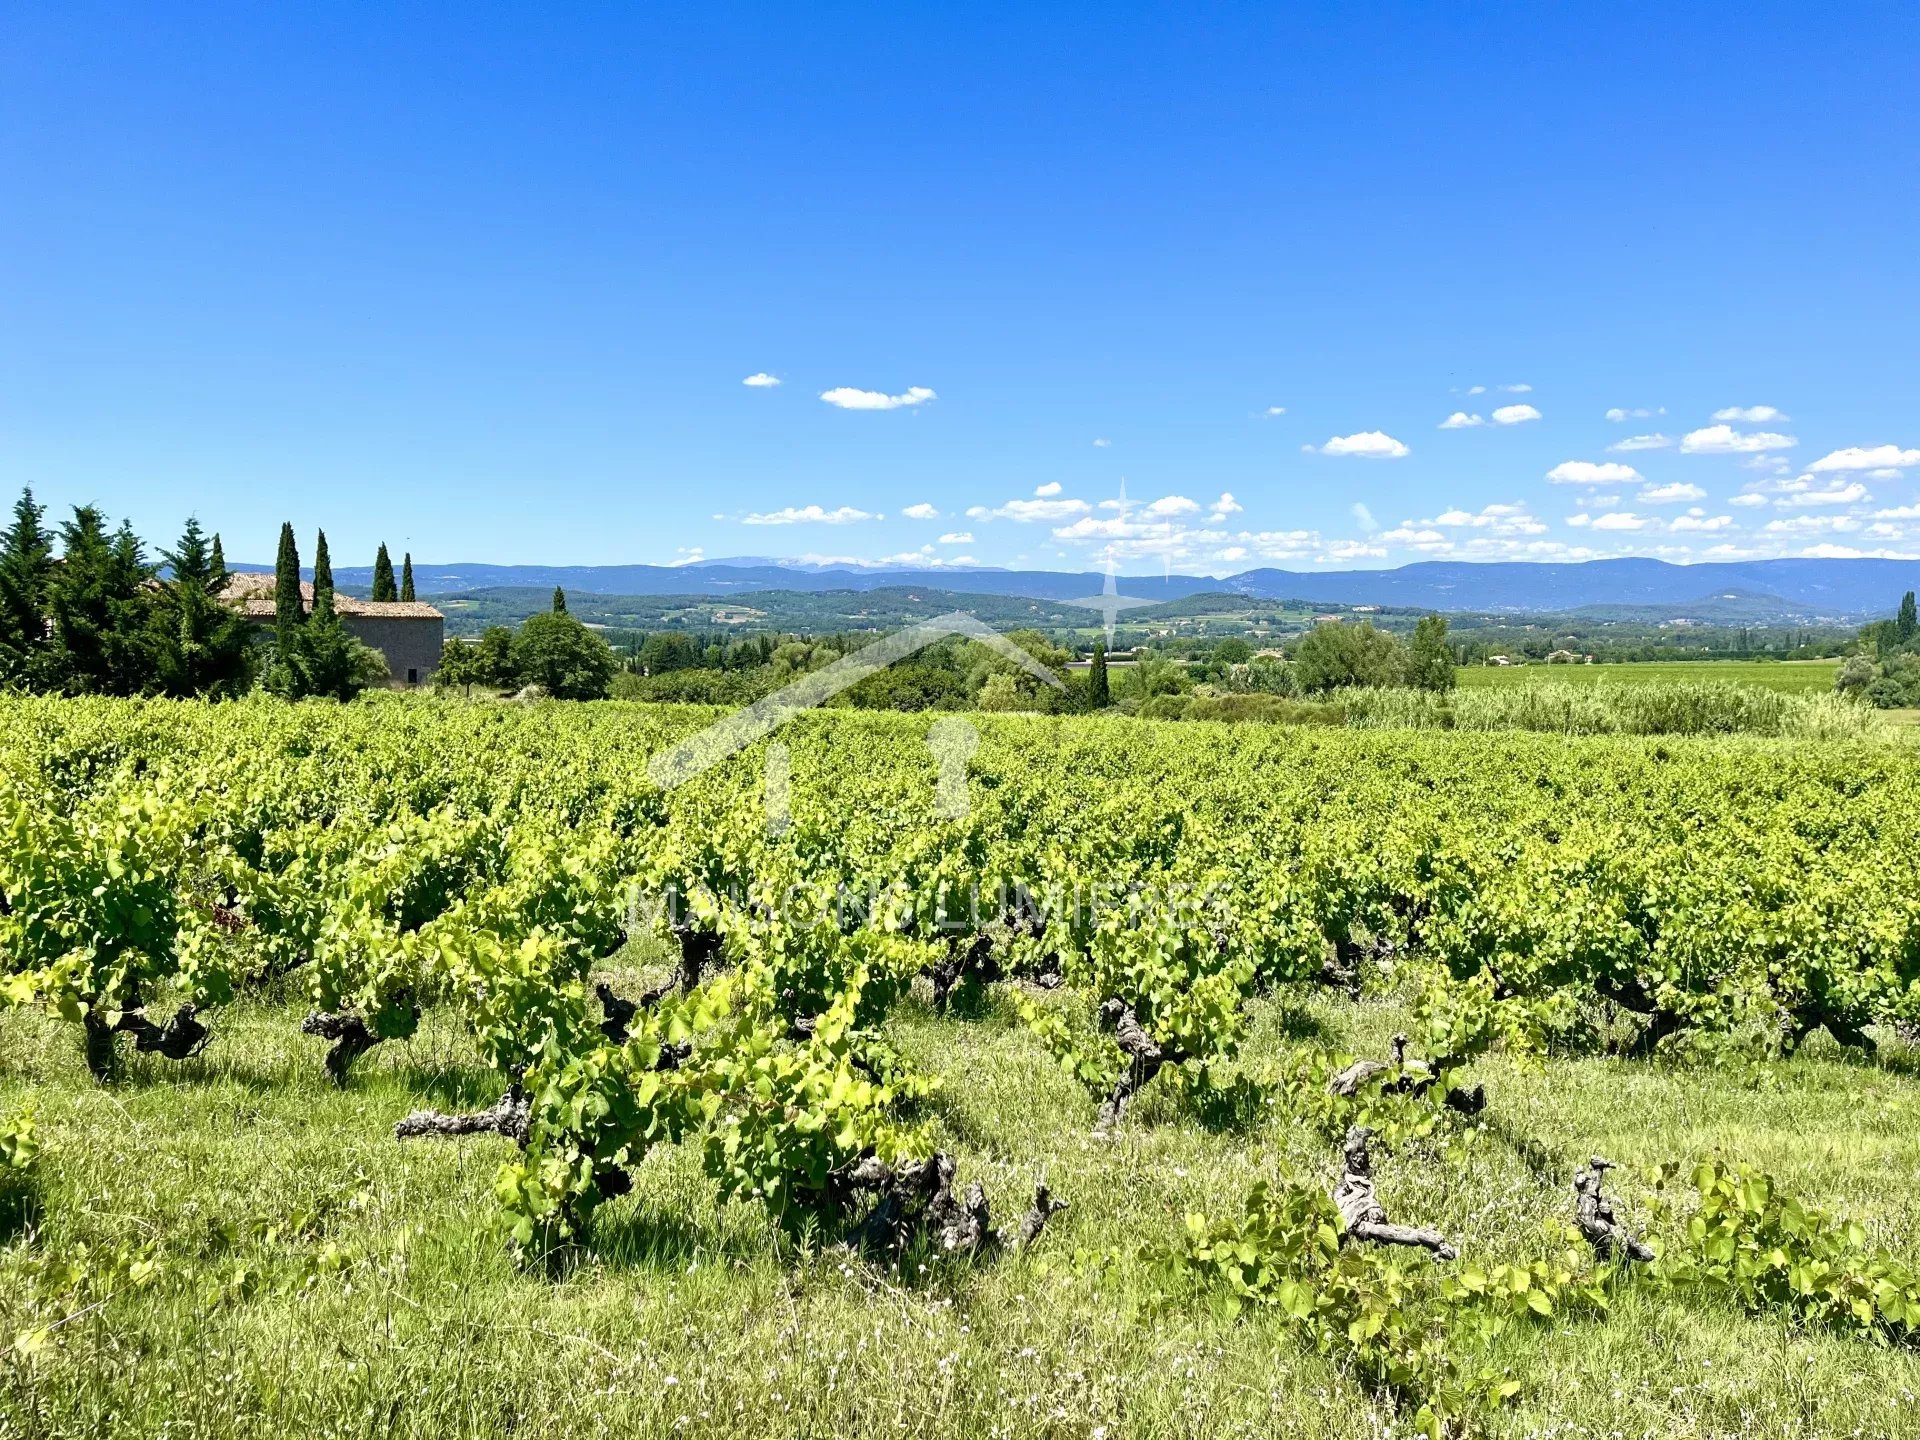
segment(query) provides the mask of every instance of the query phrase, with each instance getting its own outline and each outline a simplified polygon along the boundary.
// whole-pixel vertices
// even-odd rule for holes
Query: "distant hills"
[[[1227,577],[1185,575],[1120,577],[1119,593],[1157,603],[1209,592],[1334,605],[1373,605],[1459,612],[1542,614],[1626,606],[1637,616],[1737,613],[1750,623],[1857,620],[1892,614],[1903,592],[1920,588],[1920,561],[1869,559],[1785,559],[1681,565],[1643,557],[1572,563],[1426,561],[1391,569],[1301,572],[1266,567]],[[804,592],[933,589],[957,593],[1060,601],[1098,594],[1105,578],[1098,572],[814,566],[754,558],[683,565],[564,566],[415,563],[416,588],[424,597],[505,588],[552,587],[611,596],[745,597],[764,591]],[[370,585],[370,567],[335,567],[336,581],[347,588]]]

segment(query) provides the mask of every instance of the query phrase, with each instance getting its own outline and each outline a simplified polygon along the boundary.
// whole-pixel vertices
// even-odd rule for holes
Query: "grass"
[[[1790,694],[1831,692],[1839,661],[1704,661],[1558,665],[1466,666],[1455,672],[1462,687],[1526,685],[1545,682],[1582,684],[1625,685],[1708,681],[1757,686]]]
[[[833,1247],[805,1253],[777,1240],[758,1209],[717,1206],[691,1146],[650,1157],[632,1195],[601,1211],[589,1252],[560,1277],[516,1269],[493,1230],[492,1181],[505,1141],[394,1142],[390,1125],[415,1106],[486,1102],[494,1086],[454,1027],[432,1015],[414,1041],[373,1051],[346,1092],[329,1086],[292,1002],[245,1001],[219,1013],[215,1044],[184,1065],[136,1058],[110,1090],[88,1081],[73,1029],[35,1011],[0,1013],[0,1111],[32,1103],[47,1141],[31,1215],[0,1235],[0,1340],[75,1311],[37,1353],[0,1356],[0,1435],[515,1436],[1387,1436],[1393,1419],[1330,1360],[1304,1351],[1267,1316],[1231,1322],[1189,1304],[1161,1312],[1135,1248],[1175,1233],[1187,1211],[1234,1215],[1254,1178],[1330,1179],[1333,1148],[1274,1112],[1238,1130],[1211,1128],[1150,1088],[1117,1143],[1091,1140],[1092,1102],[1046,1058],[1000,995],[976,1019],[936,1018],[916,1000],[898,1007],[889,1029],[910,1058],[945,1081],[930,1110],[964,1177],[983,1180],[1003,1221],[1015,1220],[1038,1173],[1073,1203],[1032,1254],[976,1269],[900,1277]],[[1487,1129],[1459,1165],[1426,1148],[1391,1156],[1381,1169],[1382,1200],[1457,1237],[1469,1257],[1514,1258],[1536,1248],[1542,1223],[1568,1215],[1571,1171],[1594,1150],[1634,1165],[1724,1152],[1772,1169],[1787,1187],[1855,1215],[1911,1259],[1920,1205],[1906,1179],[1920,1170],[1920,1065],[1900,1047],[1875,1064],[1818,1043],[1786,1063],[1701,1070],[1610,1060],[1482,1063],[1492,1101]],[[1743,1317],[1715,1305],[1627,1292],[1609,1318],[1520,1331],[1501,1355],[1527,1386],[1494,1430],[1510,1435],[1815,1436],[1920,1434],[1920,1355]],[[1258,1068],[1309,1042],[1378,1055],[1407,1016],[1395,1001],[1353,1002],[1320,994],[1258,1002],[1244,1064]],[[43,1262],[82,1254],[129,1248],[160,1262],[149,1285],[69,1301],[53,1293]]]

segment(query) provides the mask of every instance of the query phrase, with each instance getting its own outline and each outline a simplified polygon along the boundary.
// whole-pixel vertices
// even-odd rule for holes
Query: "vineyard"
[[[415,1434],[1920,1434],[1920,1202],[1920,751],[1884,735],[1812,740],[1330,729],[980,715],[958,751],[921,716],[823,711],[667,790],[648,765],[718,716],[689,706],[373,702],[356,705],[0,700],[0,1433]]]

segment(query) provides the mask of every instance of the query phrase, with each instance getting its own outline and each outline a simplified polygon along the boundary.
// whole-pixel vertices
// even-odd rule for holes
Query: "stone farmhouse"
[[[419,601],[378,602],[351,597],[335,591],[334,608],[348,632],[384,656],[390,673],[389,687],[406,690],[424,685],[438,666],[444,644],[444,616],[435,606]],[[221,593],[222,600],[237,607],[255,626],[271,627],[275,620],[275,576],[269,572],[234,573]],[[304,606],[310,613],[314,594],[311,582],[301,582]]]

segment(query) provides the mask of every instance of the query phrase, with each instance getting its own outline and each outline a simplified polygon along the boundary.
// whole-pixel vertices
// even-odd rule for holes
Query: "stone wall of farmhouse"
[[[371,616],[344,614],[340,617],[345,630],[384,655],[391,673],[390,685],[394,688],[409,688],[426,684],[439,662],[443,646],[444,621],[440,618]]]

